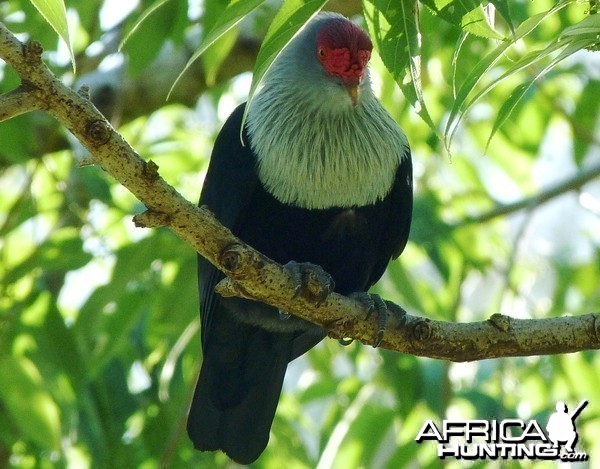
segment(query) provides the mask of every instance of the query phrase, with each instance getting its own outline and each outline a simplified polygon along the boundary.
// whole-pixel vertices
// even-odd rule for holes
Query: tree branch
[[[22,85],[13,95],[0,97],[0,115],[5,119],[34,108],[45,110],[71,131],[92,155],[85,163],[98,165],[128,189],[147,207],[147,211],[134,217],[137,226],[150,227],[166,226],[230,277],[218,286],[220,294],[242,296],[267,303],[325,327],[332,338],[352,337],[367,343],[374,343],[377,332],[376,317],[365,319],[364,305],[355,300],[332,292],[323,303],[316,305],[309,291],[303,291],[296,297],[293,280],[287,270],[236,238],[228,229],[224,228],[206,208],[199,208],[183,198],[176,190],[162,179],[155,164],[143,160],[90,102],[85,91],[77,93],[62,84],[41,61],[41,46],[35,42],[23,45],[0,22],[0,55],[21,77]],[[582,316],[532,320],[519,320],[496,314],[486,321],[471,323],[451,323],[410,316],[390,316],[382,347],[417,355],[459,361],[501,357],[561,353],[600,348],[600,318],[593,313]],[[23,102],[22,109],[17,104],[18,98]]]
[[[0,122],[34,110],[38,109],[38,103],[34,96],[27,92],[24,86],[10,92],[0,95]]]
[[[550,200],[567,192],[580,189],[582,186],[594,179],[600,177],[600,164],[596,164],[558,182],[538,193],[509,204],[500,204],[487,212],[477,215],[466,217],[452,227],[476,223],[484,223],[496,217],[508,215],[517,211],[538,206]]]

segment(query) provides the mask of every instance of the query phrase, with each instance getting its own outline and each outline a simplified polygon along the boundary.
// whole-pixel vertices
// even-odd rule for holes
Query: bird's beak
[[[358,106],[360,95],[360,86],[363,79],[362,74],[355,74],[348,76],[342,77],[342,83],[346,90],[354,107]]]
[[[348,84],[347,86],[346,84],[346,89],[351,100],[353,106],[355,106],[358,104],[359,96],[359,85],[357,84]]]

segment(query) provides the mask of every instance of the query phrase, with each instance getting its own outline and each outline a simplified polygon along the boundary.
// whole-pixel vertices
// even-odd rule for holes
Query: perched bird
[[[200,200],[234,234],[270,258],[295,270],[302,270],[308,262],[322,267],[334,279],[336,292],[344,295],[366,291],[381,277],[390,259],[399,256],[408,241],[412,209],[412,165],[407,137],[372,92],[367,66],[373,46],[365,31],[339,14],[323,13],[312,19],[280,54],[265,75],[262,87],[250,102],[245,125],[241,133],[242,119],[246,103],[239,106],[230,116],[216,139]],[[213,289],[224,275],[199,256],[199,286],[201,306],[203,360],[186,427],[197,450],[221,450],[238,463],[248,464],[258,458],[266,446],[288,363],[314,346],[325,336],[321,328],[262,303],[236,298],[220,298]]]

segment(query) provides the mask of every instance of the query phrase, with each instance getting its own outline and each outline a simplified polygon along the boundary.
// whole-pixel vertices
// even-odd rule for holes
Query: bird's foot
[[[280,309],[278,311],[279,315],[279,319],[282,320],[286,320],[290,318],[291,317],[290,313],[288,313]]]
[[[333,290],[335,285],[332,276],[319,266],[311,263],[300,263],[291,261],[283,266],[289,272],[293,279],[295,292],[293,298],[298,297],[301,293],[315,302],[318,307],[325,301],[327,297]]]
[[[373,347],[376,348],[380,345],[385,333],[389,315],[390,313],[394,313],[404,317],[407,313],[399,306],[392,302],[383,300],[379,295],[366,292],[355,292],[348,296],[355,299],[364,305],[367,310],[367,315],[365,319],[370,318],[372,314],[377,314],[377,335]]]
[[[344,338],[338,339],[339,344],[343,346],[347,346],[353,343],[354,341],[354,339],[349,337],[348,338]]]

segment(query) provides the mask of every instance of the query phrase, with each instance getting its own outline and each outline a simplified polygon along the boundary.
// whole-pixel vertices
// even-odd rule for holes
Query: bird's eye
[[[325,57],[326,53],[324,49],[323,48],[319,48],[318,51],[318,55],[321,57]]]

